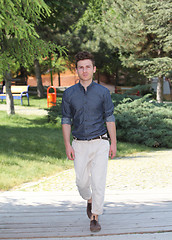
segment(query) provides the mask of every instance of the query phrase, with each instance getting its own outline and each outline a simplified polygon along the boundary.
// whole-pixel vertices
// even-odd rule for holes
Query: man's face
[[[92,81],[93,77],[94,72],[95,74],[96,69],[95,65],[94,67],[91,60],[87,59],[83,60],[78,61],[77,65],[77,69],[76,69],[78,76],[81,81]]]

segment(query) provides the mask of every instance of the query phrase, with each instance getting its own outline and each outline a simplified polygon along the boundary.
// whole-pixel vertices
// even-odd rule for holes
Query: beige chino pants
[[[104,197],[105,193],[106,179],[107,169],[109,154],[109,140],[97,139],[96,140],[86,141],[77,140],[73,140],[72,145],[74,149],[75,155],[74,165],[75,169],[76,177],[76,183],[78,190],[80,194],[83,199],[88,200],[92,198],[92,213],[99,215],[103,214]]]

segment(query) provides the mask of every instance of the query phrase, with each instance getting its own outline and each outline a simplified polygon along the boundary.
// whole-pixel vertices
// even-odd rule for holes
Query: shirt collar
[[[91,83],[87,88],[87,90],[92,87],[95,83],[93,80]],[[79,86],[80,88],[85,90],[85,88],[83,86],[80,82],[79,80]]]

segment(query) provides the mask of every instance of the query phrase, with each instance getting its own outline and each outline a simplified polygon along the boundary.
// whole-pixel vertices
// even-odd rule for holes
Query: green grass
[[[0,190],[8,190],[23,183],[37,180],[43,177],[53,175],[63,170],[68,169],[73,167],[73,162],[66,159],[65,150],[60,123],[55,125],[47,122],[47,117],[17,115],[8,116],[6,113],[1,111],[0,114],[0,130],[1,134],[0,155]],[[118,142],[118,148],[117,157],[123,156],[142,151],[149,151],[153,149],[135,144],[124,143]]]
[[[46,97],[42,98],[38,98],[35,94],[35,96],[30,95],[32,96],[29,96],[29,99],[30,105],[28,106],[27,98],[25,96],[23,99],[23,106],[26,107],[35,107],[41,109],[47,109],[47,99]],[[17,106],[21,106],[21,100],[15,99],[14,100],[14,106],[17,105]],[[61,102],[62,97],[60,96],[58,97],[57,98],[57,102]],[[1,101],[0,100],[0,104],[6,104],[6,100],[3,100],[3,102]]]
[[[65,150],[62,138],[62,134],[61,127],[57,125],[47,124],[47,117],[20,116],[16,115],[8,117],[5,112],[0,112],[0,130],[1,134],[0,157],[0,190],[7,190],[11,188],[16,185],[26,182],[30,181],[34,181],[44,176],[49,176],[65,169],[71,168],[74,164],[70,161],[66,160]]]
[[[147,152],[151,151],[155,151],[157,149],[148,147],[147,146],[133,143],[121,142],[118,141],[117,144],[117,157],[121,157],[133,154],[139,152],[147,151]]]
[[[42,98],[38,98],[37,96],[30,96],[29,98],[30,102],[30,106],[33,107],[41,108],[42,109],[46,109],[47,107],[47,98],[46,97]],[[26,101],[26,103],[25,106],[27,103]]]

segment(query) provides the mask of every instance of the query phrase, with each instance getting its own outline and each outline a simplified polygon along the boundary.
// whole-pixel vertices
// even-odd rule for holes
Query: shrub
[[[117,132],[117,138],[122,141],[133,142],[143,144],[147,146],[154,147],[164,147],[171,148],[172,146],[171,135],[172,137],[172,105],[163,104],[159,104],[153,101],[149,100],[148,96],[132,101],[126,101],[123,99],[122,103],[117,105],[114,113],[116,118]]]
[[[135,100],[141,98],[138,96],[134,95],[122,94],[118,94],[112,93],[111,96],[112,100],[114,104],[114,106],[118,106],[116,105],[126,102],[131,102]]]
[[[55,123],[60,121],[61,116],[62,118],[61,107],[61,101],[57,101],[56,104],[56,106],[51,107],[48,111],[48,121],[51,122]]]
[[[149,147],[163,147],[172,148],[172,143],[171,139],[172,133],[172,104],[159,104],[152,100],[151,99],[151,95],[146,95],[141,98],[137,96],[132,95],[120,94],[112,94],[112,98],[115,108],[114,114],[115,114],[117,129],[117,136],[118,140],[125,142],[136,143],[143,144]],[[57,101],[57,105],[49,109],[48,114],[48,118],[50,122],[56,123],[60,125],[61,117],[61,100]]]
[[[156,94],[155,93],[151,85],[152,84],[146,84],[144,85],[136,85],[136,86],[131,88],[130,90],[126,91],[126,94],[130,95],[133,94],[137,94],[138,91],[142,97],[143,96],[149,94],[151,94],[154,98]]]

